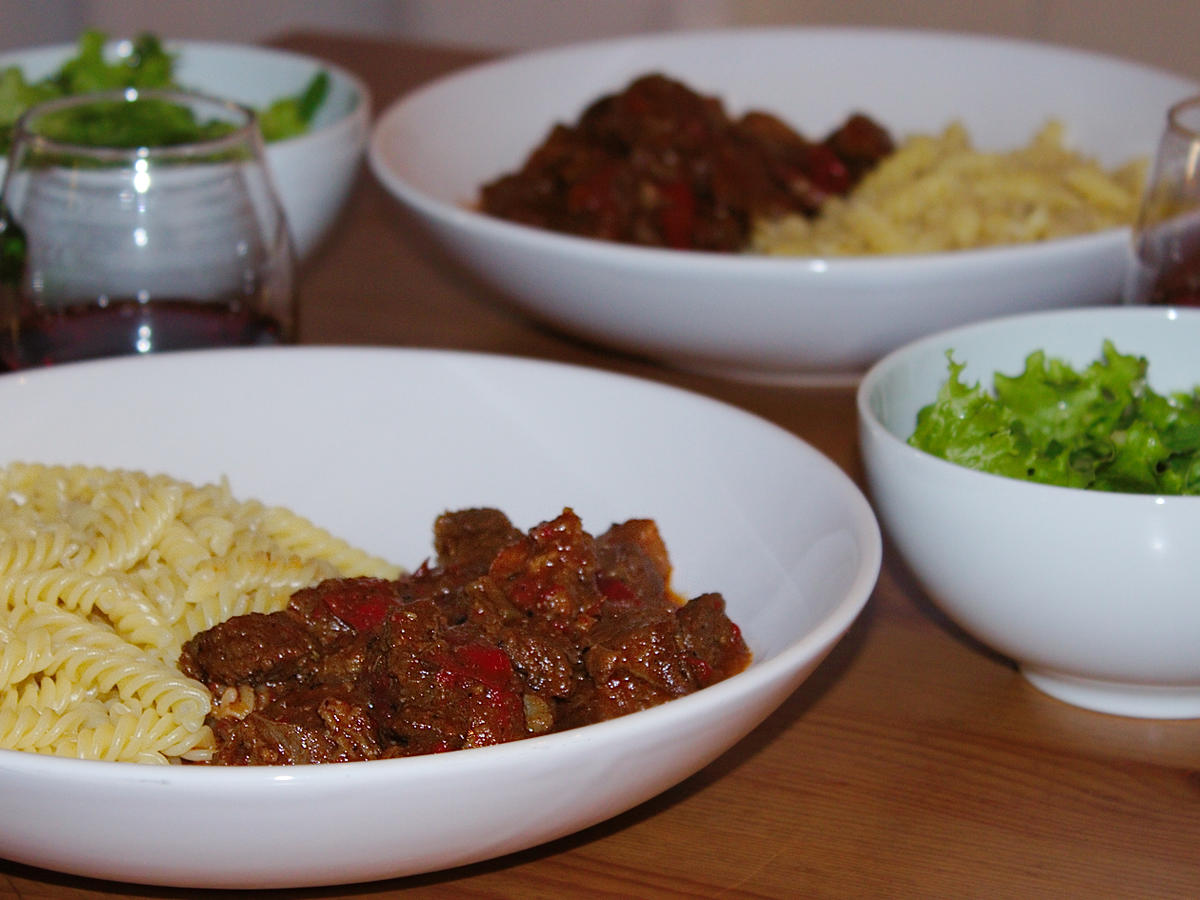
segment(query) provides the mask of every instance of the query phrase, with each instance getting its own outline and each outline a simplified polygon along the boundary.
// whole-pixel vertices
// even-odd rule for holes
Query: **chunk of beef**
[[[496,554],[506,545],[521,539],[522,534],[501,511],[489,508],[477,508],[441,514],[434,524],[434,544],[440,568],[454,571],[460,578],[474,578],[487,573]]]
[[[837,156],[850,172],[852,184],[856,184],[867,173],[895,151],[895,143],[889,132],[866,115],[858,113],[851,116],[825,139],[825,143]]]
[[[586,633],[597,620],[604,599],[596,583],[596,559],[594,538],[585,531],[579,518],[572,510],[566,509],[557,517],[535,527],[519,541],[502,549],[493,562],[489,574],[513,605],[527,614],[542,618],[550,626],[570,636]]]
[[[697,684],[688,662],[676,618],[670,610],[659,608],[602,622],[589,636],[590,645],[585,654],[585,666],[595,689],[585,710],[572,709],[572,718],[587,721],[599,721],[653,706],[694,691]]]
[[[380,655],[373,675],[371,705],[373,717],[387,739],[403,747],[406,754],[440,752],[505,742],[525,737],[525,715],[521,685],[506,654],[497,647],[477,639],[470,629],[450,629],[445,636],[421,640],[386,640],[387,652]]]
[[[514,605],[494,578],[484,576],[468,583],[456,597],[457,609],[461,614],[453,620],[457,623],[470,624],[495,640],[507,629],[524,627],[531,620],[528,614]]]
[[[682,643],[688,655],[690,666],[700,688],[728,677],[744,669],[750,662],[751,654],[738,627],[726,616],[724,598],[718,593],[707,593],[693,599],[676,612]]]
[[[599,587],[605,598],[607,612],[627,606],[640,607],[647,604],[666,605],[671,568],[668,552],[655,523],[647,519],[634,519],[612,526],[596,540],[596,549]]]
[[[218,693],[223,687],[240,684],[256,685],[272,680],[286,679],[313,665],[317,659],[318,643],[311,632],[291,617],[252,613],[233,618],[195,636],[183,646],[179,662],[180,669],[186,674],[202,682]]]
[[[762,192],[753,202],[754,218],[773,218],[793,213],[816,214],[829,197],[845,194],[852,185],[848,171],[831,148],[805,139],[779,118],[761,111],[750,111],[737,122],[737,129],[755,149],[755,154],[766,172],[771,189]]]
[[[578,647],[564,636],[548,629],[536,627],[533,620],[527,620],[525,627],[508,628],[498,636],[499,646],[505,651],[523,682],[527,691],[540,696],[560,700],[571,697],[578,689],[582,676],[582,656]]]
[[[347,690],[354,690],[370,664],[372,635],[368,633],[356,633],[344,637],[336,646],[327,647],[305,677],[305,681],[315,686],[335,687],[341,685]]]
[[[229,765],[282,765],[354,761],[377,758],[381,752],[373,724],[365,710],[337,694],[301,692],[293,691],[284,699],[261,711],[256,710],[241,718],[218,718],[211,722],[218,747],[214,763]]]

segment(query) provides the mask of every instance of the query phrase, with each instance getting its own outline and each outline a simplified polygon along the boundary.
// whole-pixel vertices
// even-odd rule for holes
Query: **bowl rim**
[[[229,357],[269,359],[280,355],[304,361],[314,372],[339,360],[352,361],[366,357],[408,359],[459,359],[489,366],[571,371],[607,382],[622,383],[663,396],[674,396],[721,411],[722,415],[751,424],[767,433],[792,442],[839,501],[859,554],[848,588],[813,625],[769,659],[753,659],[745,670],[699,691],[635,713],[586,726],[495,745],[431,755],[329,764],[247,766],[157,765],[72,758],[0,748],[0,777],[8,775],[118,784],[151,781],[180,788],[216,790],[249,784],[335,782],[367,768],[371,779],[420,777],[428,765],[441,775],[526,764],[526,759],[581,743],[615,743],[627,736],[647,731],[671,732],[671,722],[694,717],[708,707],[723,707],[784,682],[811,661],[819,661],[852,625],[873,595],[882,563],[882,531],[865,493],[844,470],[806,440],[771,421],[725,401],[666,383],[575,363],[529,358],[496,352],[434,348],[343,345],[334,344],[219,348],[181,351],[144,358],[120,357],[77,362],[0,376],[0,386],[7,378],[20,378],[20,391],[40,380],[92,375],[109,367],[189,365],[211,359],[217,364]]]
[[[1183,81],[1193,80],[1168,68],[1103,51],[1042,39],[972,31],[958,28],[924,28],[908,26],[814,23],[810,24],[739,24],[707,26],[696,28],[633,33],[571,40],[560,44],[511,51],[494,58],[483,60],[445,74],[436,80],[450,79],[476,70],[497,68],[517,60],[559,57],[577,54],[581,51],[642,45],[660,46],[665,44],[701,42],[733,38],[744,39],[785,40],[796,36],[870,38],[911,41],[925,44],[948,42],[977,47],[985,45],[1021,48],[1029,51],[1095,61],[1139,71],[1164,75]]]

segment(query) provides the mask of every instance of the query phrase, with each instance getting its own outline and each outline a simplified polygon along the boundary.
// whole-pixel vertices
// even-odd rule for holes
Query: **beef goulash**
[[[515,222],[574,235],[648,246],[737,253],[747,249],[755,223],[791,214],[815,215],[828,197],[846,195],[866,173],[895,149],[889,132],[864,115],[854,114],[822,141],[809,141],[773,114],[755,110],[731,119],[719,99],[702,95],[663,74],[648,74],[633,81],[625,90],[594,100],[574,125],[557,124],[518,170],[483,186],[480,205],[485,213]]]
[[[692,693],[746,668],[751,656],[738,628],[726,616],[721,595],[707,592],[685,603],[670,590],[671,562],[654,521],[634,518],[594,538],[571,509],[523,533],[498,509],[469,509],[440,515],[434,526],[435,559],[394,580],[369,577],[333,579],[295,593],[284,611],[236,616],[190,639],[179,658],[182,671],[207,685],[216,699],[209,721],[217,743],[211,763],[232,765],[321,763],[410,756],[497,744],[610,719]]]

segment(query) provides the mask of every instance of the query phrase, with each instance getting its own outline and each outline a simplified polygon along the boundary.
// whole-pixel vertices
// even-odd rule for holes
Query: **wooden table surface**
[[[278,892],[279,897],[861,897],[1200,897],[1200,721],[1139,721],[1075,709],[1037,692],[1007,662],[967,638],[933,608],[887,546],[880,580],[865,612],[816,673],[751,735],[700,773],[642,806],[571,837],[490,862],[418,877],[341,888]],[[677,385],[741,406],[794,432],[830,457],[861,484],[851,387],[789,388],[741,384],[666,369],[551,333],[516,315],[438,256],[365,169],[335,234],[301,270],[301,342],[464,348],[584,364]],[[480,58],[467,52],[355,38],[296,33],[277,41],[280,46],[316,54],[358,73],[371,87],[377,112],[410,88]],[[0,898],[176,897],[184,892],[79,879],[0,860]]]

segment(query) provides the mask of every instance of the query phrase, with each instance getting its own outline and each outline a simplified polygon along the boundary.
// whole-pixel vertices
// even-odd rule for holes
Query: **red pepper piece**
[[[481,644],[465,644],[454,648],[454,655],[461,666],[465,675],[492,687],[506,687],[510,682],[513,672],[509,657],[499,648]]]
[[[381,581],[377,583],[358,583],[350,585],[346,591],[328,594],[322,598],[332,614],[345,623],[358,631],[372,630],[382,625],[388,614],[396,605],[389,583]]]
[[[832,150],[823,145],[812,145],[809,149],[809,154],[805,174],[816,187],[830,195],[844,195],[852,185],[852,177],[847,167]]]
[[[641,599],[626,582],[618,578],[604,575],[598,575],[596,580],[597,588],[607,600],[623,606],[641,605]]]
[[[664,242],[667,246],[678,249],[687,249],[693,245],[696,220],[696,197],[689,185],[683,181],[675,181],[658,185],[662,203],[658,211],[659,223],[662,230]]]
[[[439,684],[448,687],[462,688],[470,683],[479,683],[489,689],[496,688],[510,689],[514,673],[510,659],[504,651],[496,647],[478,643],[469,643],[454,646],[449,655],[439,654],[431,660],[441,667],[435,677]]]
[[[697,682],[702,686],[706,686],[712,682],[713,678],[713,668],[706,661],[698,657],[692,656],[687,657],[687,662]]]

